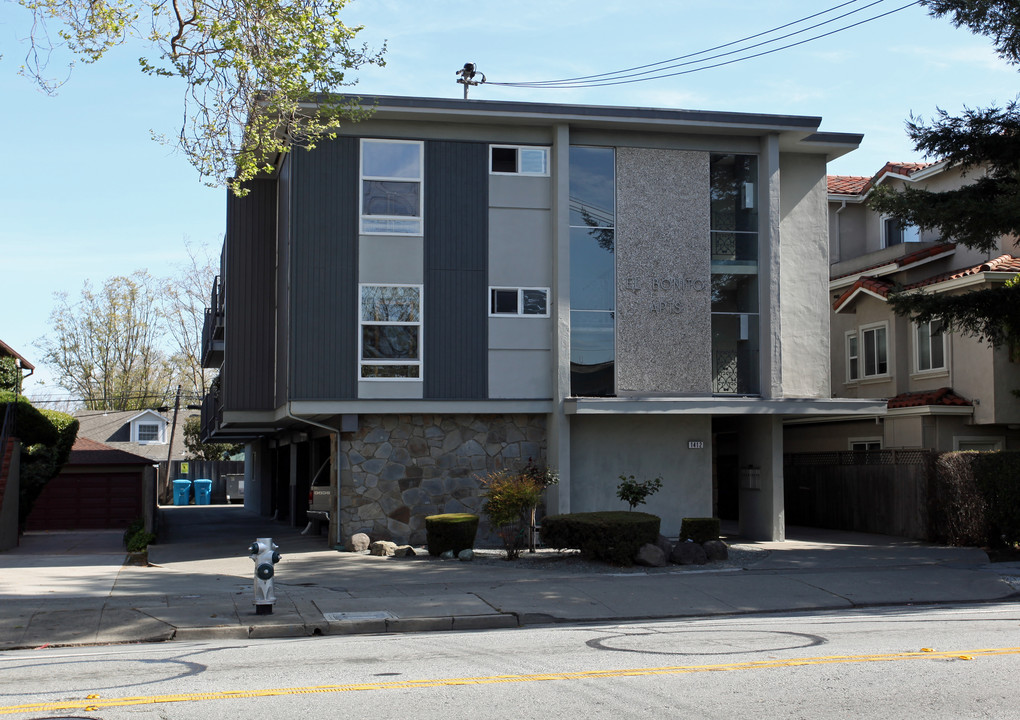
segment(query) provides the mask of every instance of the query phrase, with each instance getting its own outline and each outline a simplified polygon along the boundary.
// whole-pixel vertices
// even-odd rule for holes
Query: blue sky
[[[160,277],[186,259],[185,240],[218,251],[224,230],[224,189],[208,189],[183,157],[151,139],[151,132],[175,134],[182,111],[180,86],[171,81],[145,77],[136,69],[141,47],[120,47],[96,65],[79,65],[56,97],[46,97],[17,72],[27,48],[28,12],[11,2],[0,2],[0,127],[8,160],[0,184],[0,338],[34,362],[41,356],[33,342],[46,334],[55,291],[76,297],[86,279],[99,286],[105,278],[144,269]],[[861,149],[830,164],[830,174],[871,175],[887,160],[918,160],[902,129],[907,116],[1009,101],[1018,95],[1017,72],[996,57],[989,40],[930,17],[917,6],[826,38],[744,62],[667,79],[590,89],[540,90],[484,86],[472,89],[471,98],[677,108],[822,116],[822,130],[865,133]],[[613,0],[519,0],[512,2],[433,0],[358,0],[349,6],[346,22],[366,26],[359,38],[373,46],[388,42],[387,66],[360,71],[355,91],[367,94],[462,97],[455,72],[470,60],[493,82],[537,81],[602,73],[664,60],[736,40],[835,6],[838,0],[811,3],[776,0],[681,1],[638,4]],[[26,388],[30,395],[62,394],[42,367]],[[886,0],[818,33],[903,6],[907,1]],[[846,6],[843,12],[869,4],[866,0]]]

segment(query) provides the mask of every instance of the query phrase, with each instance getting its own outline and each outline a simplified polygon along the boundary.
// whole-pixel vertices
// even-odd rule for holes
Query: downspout
[[[340,520],[340,485],[341,479],[339,473],[339,451],[340,431],[336,428],[305,418],[297,416],[292,412],[292,401],[288,400],[285,406],[285,416],[291,420],[323,429],[332,435],[336,435],[337,445],[337,468],[335,468],[336,474],[336,507],[335,505],[336,529],[335,546],[342,546],[342,534]]]
[[[836,211],[836,251],[837,257],[834,261],[830,256],[830,266],[833,262],[841,262],[841,238],[840,215],[841,212],[846,209],[847,203],[844,198],[841,202],[841,206]]]

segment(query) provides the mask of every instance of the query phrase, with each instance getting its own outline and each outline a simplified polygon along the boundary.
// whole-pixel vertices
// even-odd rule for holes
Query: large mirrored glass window
[[[575,396],[611,396],[615,394],[615,151],[611,148],[583,147],[570,147],[570,244],[571,332],[571,394]]]
[[[758,157],[750,155],[717,154],[710,157],[712,310],[712,356],[713,390],[715,394],[760,394],[759,289],[758,275],[759,257],[758,211],[759,200]]]

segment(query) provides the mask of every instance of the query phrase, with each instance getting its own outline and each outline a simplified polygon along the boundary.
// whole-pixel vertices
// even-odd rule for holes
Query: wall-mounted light
[[[756,206],[756,202],[755,183],[748,181],[743,184],[741,196],[741,209],[754,209]]]

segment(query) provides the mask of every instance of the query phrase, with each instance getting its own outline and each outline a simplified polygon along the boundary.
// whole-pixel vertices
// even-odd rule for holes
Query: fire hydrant
[[[276,600],[274,590],[273,578],[275,573],[274,565],[281,559],[281,555],[277,552],[278,546],[272,542],[272,538],[258,538],[250,547],[250,558],[256,563],[254,582],[254,602],[257,615],[271,614]]]

